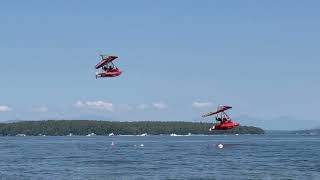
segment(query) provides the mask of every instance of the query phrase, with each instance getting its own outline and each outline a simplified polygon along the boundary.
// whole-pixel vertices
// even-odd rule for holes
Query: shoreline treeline
[[[203,134],[207,135],[214,134],[265,134],[263,129],[251,126],[242,126],[229,130],[220,130],[209,132],[209,129],[212,125],[212,123],[178,122],[180,121],[171,122],[149,121],[127,122],[104,121],[84,120],[48,120],[46,121],[25,121],[9,123],[0,123],[0,135],[5,136],[14,136],[20,134],[24,134],[30,136],[46,135],[53,136],[64,136],[71,133],[74,135],[86,135],[92,133],[99,135],[106,135],[113,133],[116,135],[137,135],[145,133],[152,135],[170,134],[175,133],[173,134],[185,135],[189,133],[194,134]]]

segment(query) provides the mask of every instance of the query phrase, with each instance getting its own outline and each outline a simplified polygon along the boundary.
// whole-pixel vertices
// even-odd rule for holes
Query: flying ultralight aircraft
[[[214,115],[216,115],[216,121],[220,122],[219,124],[215,125],[209,129],[209,131],[216,130],[225,130],[234,128],[240,125],[239,123],[233,122],[231,118],[225,113],[225,111],[232,108],[231,106],[222,105],[221,104],[215,112],[211,112],[202,116],[202,117],[206,117]]]
[[[113,64],[113,61],[118,58],[117,56],[109,55],[100,55],[101,57],[101,61],[94,67],[97,69],[102,69],[102,72],[98,73],[96,73],[96,78],[103,77],[116,77],[122,74],[122,71],[117,67]]]

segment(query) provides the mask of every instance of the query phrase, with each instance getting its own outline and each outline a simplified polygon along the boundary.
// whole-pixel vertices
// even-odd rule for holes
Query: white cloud
[[[80,108],[85,106],[85,104],[81,101],[77,101],[74,106]]]
[[[7,112],[13,110],[11,108],[5,105],[0,105],[0,112]]]
[[[195,108],[199,108],[210,107],[214,104],[210,102],[202,102],[196,101],[192,103],[192,106]]]
[[[121,104],[116,107],[119,107],[120,110],[129,111],[130,111],[134,108],[133,107],[127,104]],[[118,109],[119,108],[117,108],[117,109]]]
[[[99,101],[88,101],[84,102],[80,101],[78,101],[75,103],[75,107],[81,108],[92,109],[104,111],[114,111],[114,106],[113,104],[109,102]]]
[[[33,108],[33,111],[38,112],[48,112],[48,108],[45,106],[39,106],[41,107],[37,107]]]
[[[161,102],[155,102],[157,103],[152,103],[152,106],[157,109],[159,110],[164,109],[168,108],[167,107],[167,105],[165,103]]]
[[[116,111],[114,110],[121,111],[131,111],[135,109],[141,110],[154,109],[160,110],[168,108],[167,104],[166,104],[162,102],[158,102],[147,104],[141,104],[133,106],[132,106],[128,104],[122,104],[116,105],[110,102],[100,101],[77,101],[74,105],[75,107],[85,109],[91,109],[105,111]]]
[[[162,102],[154,102],[156,103],[146,104],[140,104],[135,107],[140,110],[155,109],[160,110],[168,108],[167,104],[166,104]]]
[[[137,109],[142,110],[148,109],[149,107],[149,105],[145,104],[141,104],[137,106]]]

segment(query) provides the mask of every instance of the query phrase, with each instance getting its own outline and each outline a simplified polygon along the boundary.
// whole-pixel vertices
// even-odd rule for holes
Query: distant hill
[[[101,121],[79,120],[52,120],[48,121],[28,121],[9,123],[0,123],[0,134],[4,136],[14,136],[18,134],[23,134],[27,135],[36,136],[40,134],[44,135],[57,136],[62,136],[67,135],[71,133],[74,135],[86,135],[92,133],[99,135],[108,135],[109,133],[113,133],[117,135],[137,135],[145,133],[153,135],[168,134],[174,133],[175,134],[185,135],[189,133],[196,134],[264,134],[264,131],[260,128],[249,126],[242,126],[229,130],[220,130],[209,132],[209,128],[213,125],[210,123],[203,123],[181,122],[156,122],[152,121],[130,122],[121,122]]]
[[[235,121],[240,122],[241,125],[249,125],[259,127],[261,127],[266,130],[292,130],[290,131],[297,130],[310,129],[314,127],[319,127],[320,125],[320,121],[314,120],[308,120],[296,119],[292,117],[290,117],[284,116],[272,119],[261,119],[253,117],[247,116],[241,116],[233,118]]]
[[[320,128],[315,128],[317,129],[302,130],[297,131],[293,131],[291,132],[297,134],[301,134],[316,135],[320,135]]]

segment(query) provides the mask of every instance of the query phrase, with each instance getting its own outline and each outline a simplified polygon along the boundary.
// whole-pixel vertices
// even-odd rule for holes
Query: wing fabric
[[[231,106],[219,106],[217,111],[213,112],[211,112],[202,116],[202,117],[206,117],[214,115],[225,111],[232,108]]]
[[[111,62],[118,58],[117,56],[102,56],[102,58],[101,62],[100,62],[94,67],[97,69],[98,69]]]

